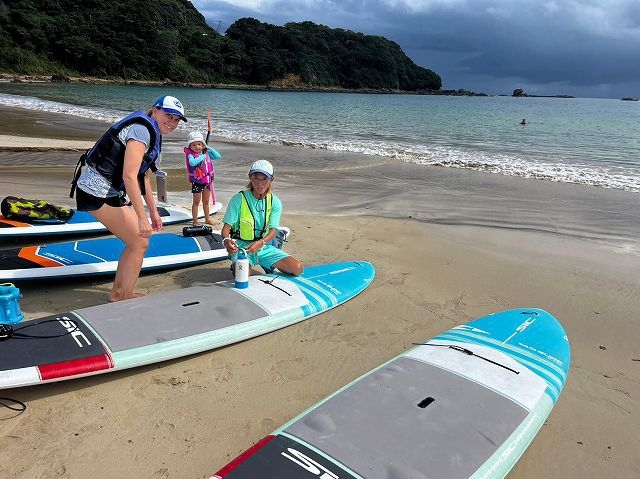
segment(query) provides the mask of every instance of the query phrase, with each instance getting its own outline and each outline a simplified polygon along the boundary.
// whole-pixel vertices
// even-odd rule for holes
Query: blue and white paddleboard
[[[116,237],[107,237],[0,250],[0,282],[13,282],[68,277],[106,275],[115,274],[120,255],[124,248],[124,243]],[[185,237],[179,234],[161,233],[152,235],[149,240],[149,247],[145,254],[141,270],[146,271],[186,267],[228,258],[228,254],[223,244],[218,230],[209,235],[192,237]]]
[[[38,236],[68,235],[107,232],[106,228],[89,213],[84,211],[75,211],[74,215],[66,222],[44,221],[28,223],[8,219],[0,214],[0,238],[12,238]],[[186,222],[192,220],[190,209],[172,205],[158,204],[158,211],[164,225]],[[215,203],[211,208],[210,214],[216,213],[224,206],[220,203]]]
[[[56,243],[0,250],[0,282],[18,282],[22,281],[84,276],[112,275],[116,272],[120,255],[124,248],[124,243],[116,237],[108,237]],[[154,270],[182,268],[222,260],[228,258],[228,254],[224,246],[220,232],[213,230],[211,234],[201,236],[189,237],[171,233],[161,233],[152,235],[149,240],[149,247],[144,256],[141,271],[146,272]],[[279,227],[277,239],[271,243],[281,248],[291,232],[288,227]]]
[[[454,328],[400,355],[349,384],[260,441],[214,475],[212,479],[318,479],[475,479],[504,478],[534,438],[557,401],[569,371],[570,347],[565,331],[553,316],[539,309],[517,309],[487,316]]]
[[[369,262],[347,262],[307,267],[299,278],[276,273],[250,276],[248,289],[236,289],[232,280],[81,309],[14,324],[0,343],[0,389],[31,385],[97,374],[159,362],[225,346],[297,323],[342,304],[364,290],[372,281],[375,275],[374,267]]]

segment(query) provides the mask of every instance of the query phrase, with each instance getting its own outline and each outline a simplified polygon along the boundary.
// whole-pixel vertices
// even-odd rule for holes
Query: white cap
[[[157,99],[153,107],[159,108],[163,110],[167,113],[179,116],[183,121],[187,121],[182,103],[176,98],[172,96],[164,96]]]
[[[188,148],[191,144],[191,143],[199,141],[203,143],[206,150],[207,146],[204,137],[201,132],[195,131],[191,131],[193,132],[190,132],[187,139],[186,145]]]
[[[274,174],[274,170],[272,164],[266,160],[262,159],[254,162],[249,171],[249,175],[258,172],[263,174],[269,178],[267,179],[272,179]]]

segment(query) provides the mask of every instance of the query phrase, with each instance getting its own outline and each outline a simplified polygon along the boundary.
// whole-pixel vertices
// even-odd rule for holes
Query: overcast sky
[[[431,69],[441,76],[444,89],[464,89],[491,94],[511,94],[515,88],[523,88],[527,93],[542,95],[566,94],[581,97],[621,98],[627,96],[640,98],[640,0],[332,0],[191,0],[195,7],[203,14],[210,25],[221,33],[236,20],[243,17],[252,17],[264,22],[276,25],[307,20],[333,28],[343,28],[367,34],[379,35],[396,42],[416,64]]]

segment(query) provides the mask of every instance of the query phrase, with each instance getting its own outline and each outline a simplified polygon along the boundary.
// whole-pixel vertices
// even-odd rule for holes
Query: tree
[[[233,23],[223,37],[207,24],[204,18],[188,0],[155,0],[152,9],[146,0],[112,0],[108,3],[96,0],[0,0],[0,50],[0,70],[19,73],[64,73],[128,79],[169,80],[187,82],[220,82],[265,85],[290,77],[296,78],[310,86],[319,87],[364,88],[410,90],[437,90],[441,88],[441,79],[435,72],[418,66],[405,55],[397,44],[384,38],[316,24],[311,22],[289,23],[282,27],[263,23],[253,18],[242,18]]]

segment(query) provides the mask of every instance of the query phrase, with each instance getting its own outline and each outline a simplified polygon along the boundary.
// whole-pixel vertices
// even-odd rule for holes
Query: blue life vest
[[[138,174],[138,180],[142,194],[145,195],[144,177],[147,170],[156,169],[155,163],[159,156],[161,150],[162,136],[159,130],[157,122],[142,111],[138,111],[131,114],[114,124],[96,143],[88,152],[84,162],[95,169],[117,189],[126,192],[123,177],[124,158],[126,147],[117,136],[126,127],[135,123],[142,124],[150,131],[150,142],[149,147],[143,157]]]

